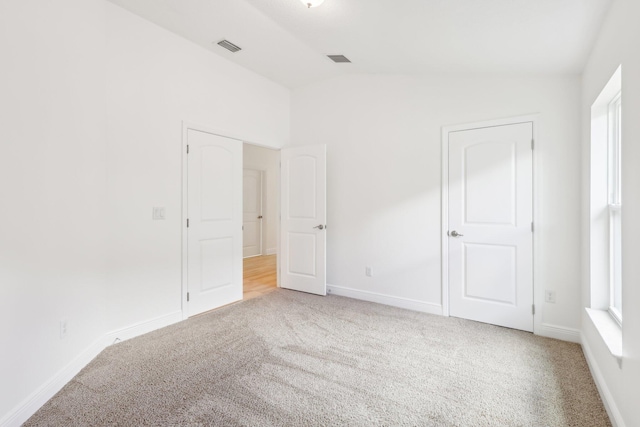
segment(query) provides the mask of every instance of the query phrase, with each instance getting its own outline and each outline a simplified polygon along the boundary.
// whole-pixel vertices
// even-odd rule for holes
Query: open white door
[[[326,296],[326,145],[315,145],[281,149],[281,255],[280,259],[281,273],[281,287]]]
[[[186,129],[187,153],[187,213],[186,296],[185,312],[189,317],[242,299],[243,292],[242,273],[242,222],[243,218],[242,205],[242,142],[199,130]]]
[[[262,227],[263,221],[262,208],[262,172],[258,170],[248,169],[244,169],[243,176],[243,257],[250,257],[262,255]]]
[[[450,315],[527,331],[533,331],[532,212],[532,148],[533,126],[531,122],[450,132],[448,136],[449,146],[449,213],[448,218]]]

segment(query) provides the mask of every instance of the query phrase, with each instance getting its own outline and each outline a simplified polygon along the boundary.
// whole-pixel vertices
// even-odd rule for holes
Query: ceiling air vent
[[[227,40],[223,40],[217,43],[217,44],[222,47],[234,53],[239,51],[242,49],[241,48]]]
[[[336,63],[351,63],[351,61],[343,55],[327,55],[328,57]]]

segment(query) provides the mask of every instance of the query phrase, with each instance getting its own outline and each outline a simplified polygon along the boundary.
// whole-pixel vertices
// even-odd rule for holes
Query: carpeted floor
[[[453,318],[434,316],[335,296],[321,297],[279,289],[267,295],[227,307],[107,348],[27,422],[25,426],[211,426],[571,426],[590,427],[610,425],[585,361],[580,346],[509,329]]]

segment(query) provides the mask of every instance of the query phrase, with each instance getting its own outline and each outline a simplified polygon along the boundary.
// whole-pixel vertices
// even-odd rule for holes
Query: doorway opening
[[[182,217],[184,226],[182,236],[182,314],[184,319],[243,299],[257,296],[280,287],[326,296],[326,145],[292,147],[278,150],[246,143],[236,138],[221,135],[217,130],[183,121],[182,153]],[[245,168],[260,172],[261,200],[254,194],[256,205],[260,204],[261,230],[254,235],[253,264],[248,261],[245,269],[243,253],[243,172]]]
[[[280,151],[251,144],[244,142],[243,147],[243,300],[249,299],[260,296],[275,290],[278,286],[278,248],[280,189]]]

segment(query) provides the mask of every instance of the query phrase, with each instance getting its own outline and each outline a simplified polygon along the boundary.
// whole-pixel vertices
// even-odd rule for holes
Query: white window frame
[[[608,312],[618,324],[622,325],[621,276],[622,265],[621,260],[621,241],[622,237],[621,224],[621,91],[612,98],[608,106],[608,202],[609,224],[609,303]]]

